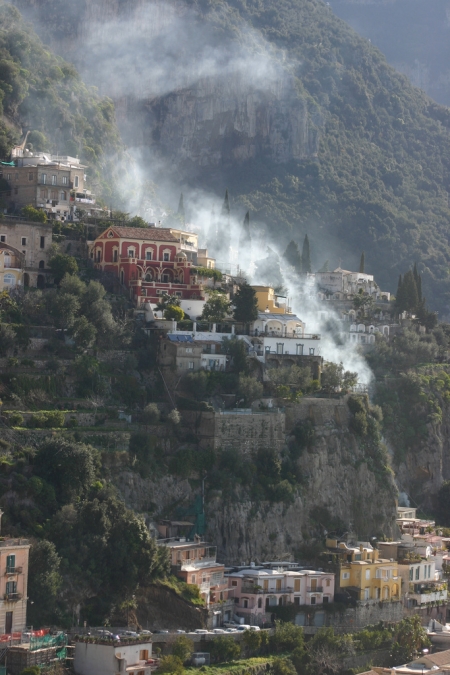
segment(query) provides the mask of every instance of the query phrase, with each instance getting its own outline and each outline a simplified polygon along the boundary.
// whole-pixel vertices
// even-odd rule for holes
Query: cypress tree
[[[300,254],[297,243],[291,240],[286,249],[283,256],[289,264],[290,266],[294,267],[295,271],[299,274],[301,274],[302,266],[302,262]]]
[[[178,208],[177,215],[181,216],[183,223],[184,225],[185,223],[185,215],[184,202],[183,193],[181,193]]]
[[[419,304],[418,292],[417,291],[417,286],[415,281],[413,272],[410,270],[404,275],[402,287],[403,297],[403,309],[407,311],[412,312],[416,310]]]
[[[251,245],[250,222],[250,216],[248,210],[244,219],[242,232],[239,241],[239,251],[242,253],[246,248],[250,254]]]
[[[301,272],[305,277],[307,273],[311,273],[310,247],[309,242],[308,236],[306,233],[304,240],[302,249],[301,264]]]
[[[318,271],[318,273],[325,273],[329,272],[329,260],[326,260],[324,264]]]
[[[364,274],[365,270],[365,255],[364,250],[361,254],[360,262],[359,273],[360,273]]]

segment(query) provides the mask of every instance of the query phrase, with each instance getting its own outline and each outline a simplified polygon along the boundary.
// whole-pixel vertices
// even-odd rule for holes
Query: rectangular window
[[[11,573],[15,570],[16,564],[16,558],[15,554],[12,554],[7,556],[7,572]]]
[[[311,605],[315,605],[316,603],[316,598],[317,597],[313,596],[311,598]]]
[[[164,274],[163,273],[162,278],[163,283],[169,283],[169,276],[168,274]]]
[[[146,289],[144,288],[142,289],[141,290],[141,294],[142,296],[146,296]]]
[[[146,253],[146,260],[150,261],[151,259],[152,261],[152,251],[147,250]]]
[[[10,581],[6,583],[6,594],[9,595],[17,593],[17,582],[13,581]]]
[[[409,573],[409,580],[412,581],[413,581],[414,572],[414,568],[410,568]]]
[[[420,567],[417,567],[416,570],[415,575],[415,579],[418,580],[419,580],[420,576]]]
[[[28,175],[28,179],[29,181],[33,181],[33,177],[34,175],[31,171]]]
[[[192,348],[186,348],[186,353],[192,353]]]
[[[163,254],[163,261],[167,261],[166,262],[170,260],[170,254],[166,252],[166,253]]]
[[[315,348],[309,348],[309,355],[314,355],[315,351]]]
[[[7,181],[11,181],[11,173],[7,173],[6,176]]]
[[[342,577],[344,580],[348,580],[350,577],[350,573],[348,572],[343,572]]]
[[[19,179],[19,174],[17,171],[15,175],[15,180],[18,181]]]
[[[294,582],[294,592],[299,592],[300,590],[300,579],[295,579]]]
[[[18,195],[18,189],[16,186],[14,189],[14,194],[17,195]]]
[[[326,579],[326,586],[329,587],[330,587],[331,584],[331,580],[330,579]]]
[[[21,244],[22,246],[26,246],[27,245],[27,241],[26,237],[22,237],[21,240]]]
[[[281,591],[281,579],[277,579],[276,582],[276,589],[277,591]]]
[[[58,195],[57,190],[51,190],[51,198],[53,201],[57,201],[58,199]]]
[[[294,596],[294,603],[295,605],[299,605],[300,603],[300,599],[297,595],[295,598]]]
[[[42,173],[41,176],[41,182],[44,184],[48,183],[47,182],[47,175],[44,173]]]
[[[118,260],[118,252],[116,248],[113,252],[113,262],[117,262]]]
[[[66,201],[66,191],[61,191],[60,194],[60,200],[62,201]]]
[[[42,236],[40,238],[40,248],[43,249],[45,248],[45,238],[46,237]]]
[[[133,249],[129,249],[128,252],[128,257],[130,258],[134,258],[135,252]]]
[[[6,235],[0,235],[0,242],[2,243],[6,243]]]
[[[62,183],[63,185],[67,185],[68,183],[68,179],[65,175],[62,179]]]
[[[176,291],[175,294],[177,297],[182,297],[182,295],[181,291]]]
[[[194,362],[189,362],[189,369],[194,369]]]
[[[431,565],[428,565],[428,578],[431,578]]]
[[[233,587],[237,587],[237,585],[238,585],[236,580],[232,580],[231,585]]]
[[[79,187],[79,177],[77,174],[74,178],[74,187],[77,188]]]
[[[191,577],[191,583],[194,583],[192,584],[196,583],[196,576],[194,573]]]
[[[296,354],[299,355],[303,355],[303,351],[304,345],[302,344],[297,344],[296,347]]]
[[[366,570],[365,575],[366,580],[369,580],[370,578],[370,570]]]
[[[283,354],[284,352],[284,343],[277,343],[277,354]]]
[[[51,178],[51,183],[52,185],[56,185],[57,183],[57,177],[56,175],[52,175]]]

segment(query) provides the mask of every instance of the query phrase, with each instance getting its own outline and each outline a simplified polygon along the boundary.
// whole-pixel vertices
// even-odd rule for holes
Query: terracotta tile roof
[[[446,666],[450,664],[450,650],[445,650],[445,651],[434,653],[436,654],[428,654],[426,657],[427,660],[430,661],[437,666]]]
[[[109,228],[121,238],[157,241],[179,242],[179,239],[172,234],[168,228],[146,228],[124,227],[113,227]]]

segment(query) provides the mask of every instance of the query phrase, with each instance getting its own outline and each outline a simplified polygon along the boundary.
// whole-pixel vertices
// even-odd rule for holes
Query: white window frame
[[[79,186],[79,177],[80,176],[76,175],[74,177],[74,188],[78,188]]]

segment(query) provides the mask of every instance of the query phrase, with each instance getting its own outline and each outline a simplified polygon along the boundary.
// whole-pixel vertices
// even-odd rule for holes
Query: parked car
[[[238,632],[237,628],[233,627],[230,627],[225,629],[225,633],[236,633]]]
[[[237,631],[242,632],[246,630],[252,629],[250,625],[242,624],[238,626],[237,627]]]
[[[140,635],[146,635],[151,636],[152,634],[152,632],[148,630],[141,630],[139,634]]]
[[[111,638],[114,637],[113,633],[107,630],[100,629],[96,631],[95,630],[95,635],[97,635],[101,637]]]
[[[167,634],[170,632],[167,630],[162,629],[153,631],[155,634]]]
[[[180,634],[185,634],[186,632],[185,630],[179,629],[175,631],[177,632],[175,633]]]
[[[213,628],[211,632],[215,634],[224,634],[226,631],[224,629],[220,628]]]
[[[250,626],[248,630],[255,631],[259,631],[261,630],[259,626]]]
[[[134,631],[127,630],[120,634],[122,634],[127,637],[138,637],[138,633]]]
[[[197,634],[209,634],[209,631],[205,629],[196,629],[195,632]]]

